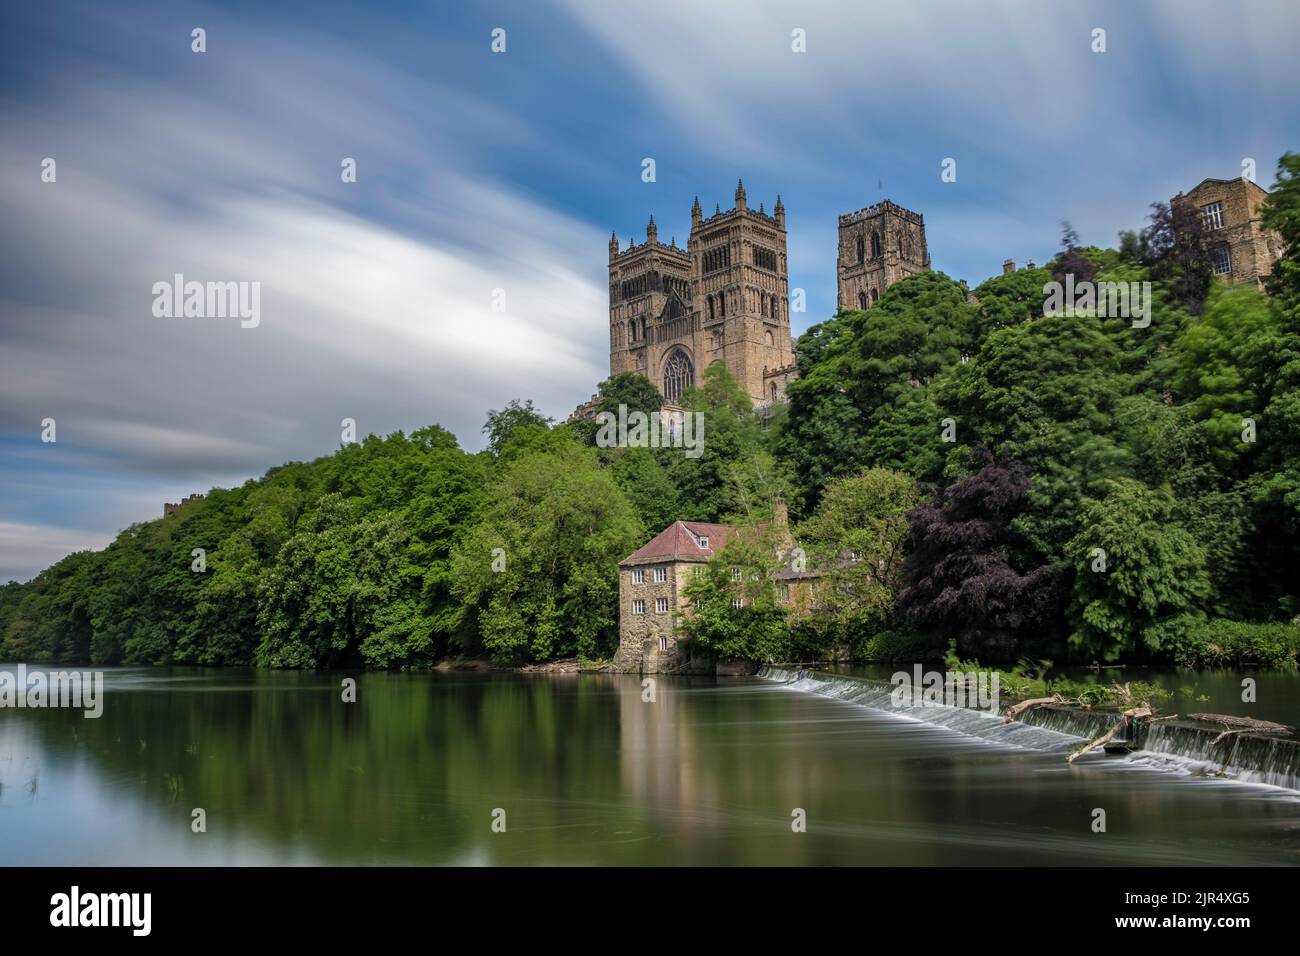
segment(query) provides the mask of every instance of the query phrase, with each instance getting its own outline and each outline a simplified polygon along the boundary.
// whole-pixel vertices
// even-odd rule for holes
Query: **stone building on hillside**
[[[619,623],[620,643],[611,669],[618,672],[654,673],[714,667],[712,662],[691,661],[679,644],[683,633],[679,619],[690,612],[685,590],[692,577],[714,558],[740,530],[735,526],[711,523],[676,521],[619,564]],[[788,524],[786,503],[778,501],[774,509],[775,538],[779,556],[785,560],[794,546]],[[782,572],[777,575],[779,594],[788,599],[792,581]],[[804,588],[816,573],[792,572],[802,582],[794,588]]]
[[[687,386],[701,384],[704,368],[720,360],[757,405],[766,408],[784,400],[787,386],[797,375],[789,315],[786,209],[779,195],[770,214],[764,208],[750,209],[743,183],[738,182],[734,207],[705,218],[697,196],[692,208],[690,233],[686,247],[661,242],[653,215],[648,220],[645,243],[622,246],[615,234],[609,239],[609,316],[610,376],[628,371],[645,375],[658,387],[668,408],[680,411],[679,397]],[[885,200],[839,218],[838,303],[840,309],[869,308],[893,282],[931,268],[923,216]],[[576,409],[570,419],[592,418],[596,405],[596,396]]]
[[[164,503],[163,514],[164,518],[173,516],[184,506],[195,501],[202,500],[205,496],[199,492],[185,497],[178,503],[174,503],[168,502]]]
[[[1263,227],[1261,208],[1269,192],[1252,181],[1238,177],[1230,180],[1206,179],[1185,194],[1181,193],[1171,199],[1171,207],[1190,207],[1198,212],[1203,230],[1202,239],[1210,255],[1213,271],[1224,281],[1249,283],[1262,291],[1264,282],[1283,252],[1281,236]]]
[[[840,217],[837,263],[837,305],[840,310],[869,309],[893,282],[931,269],[923,216],[886,200]]]
[[[616,235],[609,240],[609,301],[610,375],[629,371],[643,374],[658,386],[667,404],[675,404],[687,386],[701,384],[704,367],[721,360],[756,404],[782,401],[794,360],[789,322],[785,207],[778,195],[772,213],[749,208],[743,183],[737,183],[734,207],[705,218],[697,196],[691,211],[691,228],[686,248],[660,241],[653,215],[648,222],[645,242],[621,248]]]

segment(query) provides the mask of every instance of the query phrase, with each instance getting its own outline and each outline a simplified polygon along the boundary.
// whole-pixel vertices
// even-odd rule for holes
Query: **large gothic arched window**
[[[665,366],[663,381],[663,395],[666,401],[678,402],[685,388],[693,384],[694,378],[693,367],[688,355],[681,348],[676,348],[670,353]]]
[[[865,241],[863,237],[858,236],[856,246],[858,263],[864,262],[865,258]]]

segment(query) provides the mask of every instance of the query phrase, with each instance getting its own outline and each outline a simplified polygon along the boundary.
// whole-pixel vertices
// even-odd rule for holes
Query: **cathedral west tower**
[[[793,353],[789,324],[785,210],[779,196],[771,213],[749,208],[743,183],[737,183],[734,207],[705,218],[697,196],[691,212],[691,228],[686,249],[660,242],[653,215],[647,225],[645,242],[622,250],[615,235],[609,241],[610,336],[610,373],[639,372],[655,383],[668,402],[678,402],[685,387],[700,383],[705,367],[720,360],[757,404],[784,400],[785,382],[793,376]]]

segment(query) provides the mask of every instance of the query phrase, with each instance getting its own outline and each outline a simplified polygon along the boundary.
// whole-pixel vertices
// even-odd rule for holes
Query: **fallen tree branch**
[[[1251,732],[1248,730],[1250,729],[1243,728],[1239,729],[1233,729],[1225,730],[1215,737],[1210,746],[1216,745],[1226,737],[1238,734]]]
[[[1035,707],[1053,703],[1062,703],[1063,699],[1058,693],[1051,696],[1025,700],[1008,707],[1005,713],[1005,722],[1010,722],[1016,719],[1025,712]]]
[[[1091,741],[1072,753],[1067,759],[1067,763],[1073,763],[1075,759],[1096,748],[1103,746],[1118,734],[1124,727],[1123,722],[1117,722],[1109,731]]]
[[[1288,725],[1251,718],[1216,714],[1189,714],[1188,719],[1209,723],[1224,727],[1234,731],[1268,733],[1286,733],[1293,732],[1294,728]]]

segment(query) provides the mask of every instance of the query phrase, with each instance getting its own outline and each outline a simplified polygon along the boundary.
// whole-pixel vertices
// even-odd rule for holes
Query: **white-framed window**
[[[662,614],[668,611],[668,597],[658,597],[655,601],[655,607],[656,613]]]
[[[665,583],[667,576],[667,571],[666,567],[660,566],[653,569],[653,577],[654,583]]]
[[[1209,203],[1201,209],[1203,227],[1208,230],[1215,230],[1223,228],[1223,211],[1221,202]]]
[[[701,535],[699,538],[699,546],[703,549],[707,549],[710,547],[709,542],[709,537],[705,535]]]
[[[665,636],[660,636],[659,641],[660,651],[668,651],[668,638]]]
[[[634,584],[644,584],[645,578],[645,573],[643,569],[637,569],[632,572],[632,579]]]
[[[703,566],[698,566],[694,568],[694,575],[696,578],[700,578],[704,577],[707,569]]]
[[[646,605],[644,599],[636,599],[632,601],[632,613],[637,615],[644,614]]]
[[[731,567],[731,577],[732,581],[740,581],[742,577],[742,570],[738,567]]]
[[[787,604],[789,602],[790,594],[790,589],[789,585],[783,583],[778,586],[778,601],[783,604]]]
[[[731,601],[731,607],[734,609],[739,609],[743,607],[743,599],[739,597],[734,597]]]
[[[1211,253],[1212,257],[1212,263],[1215,273],[1222,275],[1226,275],[1231,273],[1231,260],[1229,247],[1225,244],[1214,247]]]

